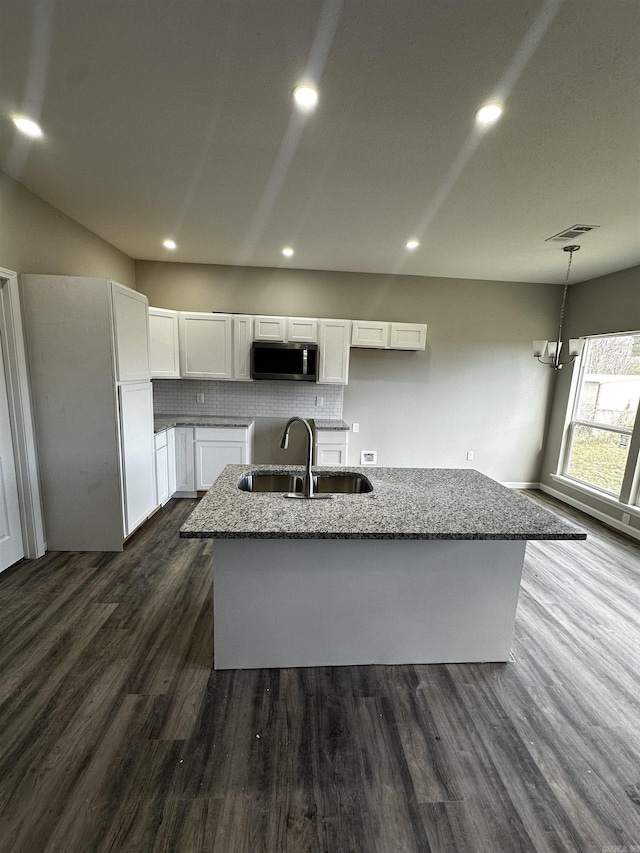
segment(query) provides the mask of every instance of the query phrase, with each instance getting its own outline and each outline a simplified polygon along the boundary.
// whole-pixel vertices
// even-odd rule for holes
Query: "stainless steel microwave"
[[[311,343],[294,343],[260,342],[252,343],[251,354],[251,375],[253,379],[268,379],[306,381],[316,382],[318,375],[318,345]]]

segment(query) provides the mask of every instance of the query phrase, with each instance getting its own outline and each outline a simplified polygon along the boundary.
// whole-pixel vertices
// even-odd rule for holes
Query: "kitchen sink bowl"
[[[302,491],[302,478],[296,475],[290,474],[275,474],[267,472],[254,472],[243,475],[238,482],[238,488],[247,492],[272,493],[297,493]]]
[[[366,476],[355,473],[335,474],[337,473],[318,473],[313,475],[314,483],[314,489],[319,493],[329,493],[360,494],[369,493],[374,489]]]

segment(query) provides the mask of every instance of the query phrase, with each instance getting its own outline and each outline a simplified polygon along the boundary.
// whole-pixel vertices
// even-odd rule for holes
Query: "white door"
[[[2,348],[0,340],[0,572],[24,556],[13,448]]]
[[[208,490],[228,464],[247,464],[247,444],[235,442],[196,441],[196,490]]]

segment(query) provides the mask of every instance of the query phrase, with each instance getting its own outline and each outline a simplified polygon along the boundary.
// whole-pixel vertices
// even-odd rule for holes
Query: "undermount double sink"
[[[238,488],[243,491],[257,493],[268,493],[303,494],[303,476],[296,473],[275,473],[258,471],[245,473],[238,482]],[[373,488],[370,481],[366,476],[356,473],[317,472],[312,474],[314,492],[318,494],[363,494],[371,492]]]

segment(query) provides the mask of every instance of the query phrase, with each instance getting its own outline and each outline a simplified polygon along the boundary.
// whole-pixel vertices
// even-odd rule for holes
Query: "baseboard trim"
[[[502,482],[502,485],[508,488],[515,489],[540,489],[540,483],[536,482]]]
[[[640,541],[640,532],[639,530],[616,519],[574,498],[570,497],[566,494],[541,483],[539,489],[562,502],[570,505],[584,513],[593,517],[610,527],[619,531],[630,537]]]

